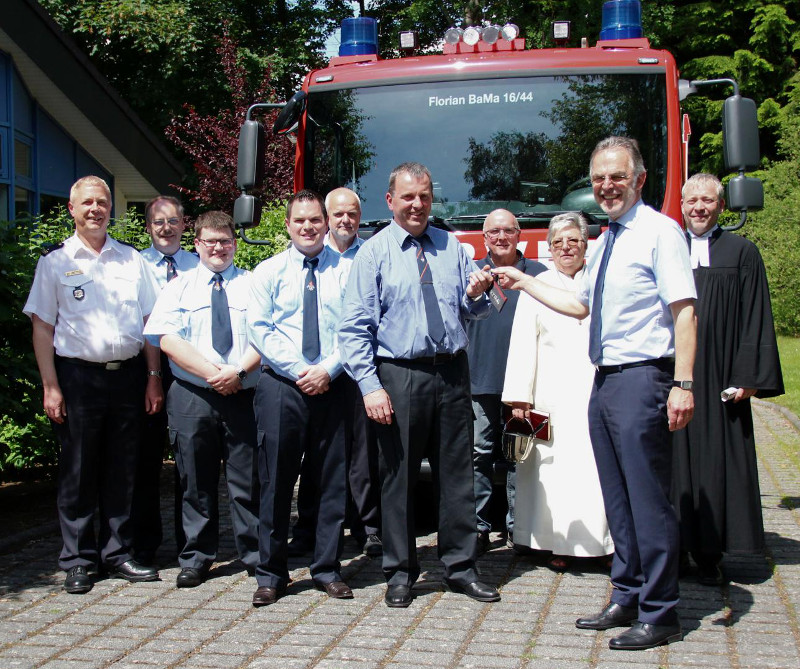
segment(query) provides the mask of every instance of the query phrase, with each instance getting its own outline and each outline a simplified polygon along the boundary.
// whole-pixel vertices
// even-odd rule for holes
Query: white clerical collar
[[[699,266],[706,267],[710,267],[709,242],[711,236],[718,226],[714,225],[712,228],[702,235],[695,235],[691,230],[687,230],[690,238],[690,257],[693,270]]]

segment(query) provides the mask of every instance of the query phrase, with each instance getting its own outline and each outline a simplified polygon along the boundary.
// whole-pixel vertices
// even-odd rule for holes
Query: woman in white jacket
[[[608,556],[614,550],[608,529],[600,486],[588,430],[587,409],[594,371],[588,355],[589,317],[581,321],[558,314],[523,292],[520,296],[513,324],[502,400],[513,407],[515,417],[522,418],[531,407],[550,413],[551,441],[537,441],[535,451],[517,467],[514,542],[537,550],[553,551],[547,566],[558,571],[569,569],[570,557]],[[548,242],[555,267],[536,277],[557,287],[573,290],[583,274],[588,235],[586,222],[580,214],[568,213],[555,216],[549,225]]]

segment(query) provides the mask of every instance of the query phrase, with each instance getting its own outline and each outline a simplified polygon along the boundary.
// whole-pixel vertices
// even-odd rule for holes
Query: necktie
[[[602,322],[601,316],[604,284],[606,271],[611,254],[620,225],[612,220],[609,225],[606,243],[600,263],[593,295],[591,310],[589,353],[591,362],[596,365],[601,358],[602,350],[601,328]]]
[[[429,336],[437,345],[442,343],[445,333],[445,329],[437,299],[429,265],[423,249],[422,240],[427,239],[426,235],[419,239],[412,239],[412,243],[416,248],[417,267],[419,271],[421,288],[425,309]]]
[[[230,316],[227,298],[225,290],[222,285],[223,281],[223,276],[219,273],[215,273],[213,278],[214,284],[211,294],[212,345],[215,351],[224,356],[232,347],[233,343]]]
[[[165,255],[164,258],[167,264],[167,269],[166,276],[167,282],[173,280],[177,275],[176,265],[174,257],[170,255]]]
[[[303,300],[303,330],[302,351],[305,358],[310,361],[316,360],[320,354],[319,330],[318,321],[317,287],[314,271],[318,263],[318,258],[309,259],[304,259],[304,266],[307,270],[304,283]]]

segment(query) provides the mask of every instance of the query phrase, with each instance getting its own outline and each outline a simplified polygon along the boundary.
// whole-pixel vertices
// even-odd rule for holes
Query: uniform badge
[[[81,288],[83,287],[78,286],[73,289],[73,295],[75,299],[79,301],[83,300],[85,296],[85,291]]]

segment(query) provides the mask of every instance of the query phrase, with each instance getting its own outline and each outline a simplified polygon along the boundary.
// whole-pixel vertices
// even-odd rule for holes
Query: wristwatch
[[[683,390],[693,391],[693,380],[673,380],[672,385],[674,387],[680,388]]]
[[[154,376],[155,377],[162,378],[162,374],[161,370],[148,370],[148,377]]]
[[[243,382],[245,379],[248,373],[245,369],[241,368],[238,368],[236,374],[239,380]]]

